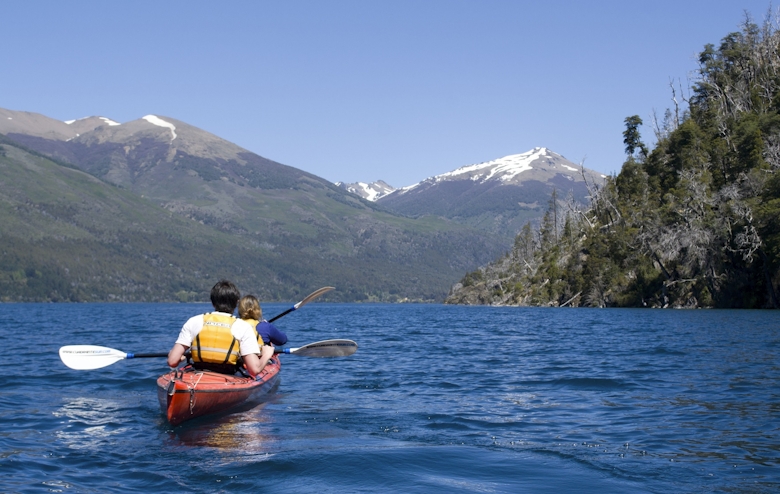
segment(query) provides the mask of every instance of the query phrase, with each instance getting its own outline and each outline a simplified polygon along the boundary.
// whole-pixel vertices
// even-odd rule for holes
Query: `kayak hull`
[[[278,355],[270,361],[256,379],[207,371],[197,370],[189,366],[174,370],[161,376],[157,380],[158,399],[161,410],[171,425],[175,426],[196,417],[230,411],[244,406],[252,406],[260,402],[263,397],[276,388],[280,377],[281,364]]]

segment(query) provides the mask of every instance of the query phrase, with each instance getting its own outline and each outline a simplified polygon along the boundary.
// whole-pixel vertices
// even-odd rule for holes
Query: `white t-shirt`
[[[237,319],[231,327],[231,334],[239,341],[240,347],[240,355],[243,356],[249,354],[260,354],[260,349],[257,340],[257,336],[255,331],[250,324],[243,320]],[[195,338],[203,328],[203,314],[190,318],[184,325],[181,330],[176,342],[190,348]],[[231,316],[230,314],[219,312],[214,313]]]

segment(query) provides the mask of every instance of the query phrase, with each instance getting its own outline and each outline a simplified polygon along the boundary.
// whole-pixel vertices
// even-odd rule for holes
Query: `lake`
[[[0,393],[0,467],[2,492],[551,492],[779,492],[780,484],[780,311],[507,308],[428,305],[344,304],[311,303],[275,322],[289,335],[291,348],[330,338],[353,338],[360,347],[351,357],[320,359],[284,354],[279,390],[254,409],[169,427],[158,407],[154,379],[166,371],[165,358],[124,360],[99,370],[79,371],[66,368],[56,355],[60,346],[75,344],[101,345],[135,353],[167,352],[187,317],[211,309],[206,304],[1,304],[0,344],[5,353],[0,363],[4,377]],[[265,317],[277,315],[291,304],[263,304]]]

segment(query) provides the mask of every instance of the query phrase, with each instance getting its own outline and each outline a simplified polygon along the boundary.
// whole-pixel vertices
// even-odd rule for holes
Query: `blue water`
[[[186,318],[209,307],[192,304],[0,304],[0,368],[4,377],[0,389],[0,492],[579,492],[778,492],[780,486],[780,311],[682,311],[460,307],[429,305],[309,304],[277,321],[295,346],[330,338],[353,338],[361,347],[352,357],[323,359],[284,355],[281,386],[267,401],[252,410],[170,427],[159,411],[154,379],[166,370],[164,359],[123,360],[101,370],[77,371],[66,368],[56,356],[59,346],[72,344],[102,345],[130,352],[167,352]],[[289,304],[264,304],[267,317],[283,311]]]

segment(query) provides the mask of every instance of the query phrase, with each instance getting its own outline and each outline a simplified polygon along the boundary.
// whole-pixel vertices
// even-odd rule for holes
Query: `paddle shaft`
[[[166,357],[169,355],[166,353],[127,353],[127,359],[134,358],[155,358]]]
[[[292,307],[274,317],[267,322],[271,323],[297,309],[293,307]]]

